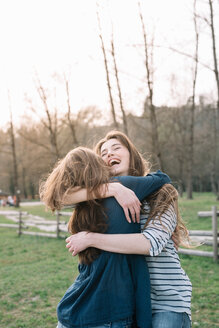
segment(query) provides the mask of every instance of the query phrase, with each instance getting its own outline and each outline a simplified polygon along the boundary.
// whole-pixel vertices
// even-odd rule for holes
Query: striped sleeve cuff
[[[161,251],[159,245],[157,241],[153,236],[153,234],[152,234],[147,230],[146,232],[146,229],[143,233],[144,237],[149,240],[151,244],[151,247],[149,251],[149,255],[152,256],[157,256],[162,250],[161,248]]]

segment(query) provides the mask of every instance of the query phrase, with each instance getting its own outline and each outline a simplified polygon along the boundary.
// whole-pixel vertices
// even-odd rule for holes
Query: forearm
[[[89,199],[94,199],[96,198],[94,194],[88,196],[87,191],[87,189],[83,188],[77,188],[79,187],[72,189],[72,191],[65,195],[62,201],[64,206],[65,205],[72,204],[76,204],[81,202],[86,201]],[[100,187],[99,191],[102,198],[112,197],[115,196],[116,193],[118,189],[117,190],[116,185],[118,185],[118,183],[110,183],[108,184],[104,184]]]
[[[87,234],[88,242],[90,247],[94,247],[99,249],[111,252],[126,254],[140,254],[145,255],[149,254],[149,252],[151,245],[149,240],[145,238],[145,236],[140,233],[134,234],[107,234],[93,233],[89,233]]]
[[[67,194],[65,194],[62,200],[63,205],[76,204],[87,200],[87,190],[83,188],[77,188],[73,189],[72,190],[72,191]]]
[[[157,190],[165,184],[170,182],[170,178],[165,174],[158,170],[157,172],[148,174],[147,176],[121,176],[117,177],[118,181],[119,181],[126,187],[132,189],[135,194],[141,202],[145,197],[146,197]]]
[[[134,221],[132,222],[140,222],[140,203],[138,199],[133,191],[125,187],[119,182],[113,182],[101,185],[99,189],[100,198],[116,197],[115,198],[119,204],[123,209],[128,222]],[[62,205],[76,204],[87,200],[96,199],[95,194],[93,193],[88,195],[87,189],[78,187],[73,189],[66,194],[65,195],[62,200]]]

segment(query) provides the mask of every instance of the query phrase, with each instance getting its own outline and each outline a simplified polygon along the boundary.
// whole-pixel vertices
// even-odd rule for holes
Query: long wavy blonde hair
[[[100,199],[101,197],[99,189],[102,185],[109,182],[110,173],[108,168],[100,156],[96,154],[90,149],[82,147],[78,147],[71,151],[60,161],[57,164],[45,181],[41,182],[40,187],[40,198],[51,211],[60,210],[63,205],[62,202],[63,197],[70,192],[72,188],[79,187],[86,188],[87,190],[88,201],[77,204],[68,223],[68,228],[70,233],[74,234],[81,231],[87,231],[103,233],[107,230],[107,222],[103,207],[101,205],[101,200],[91,200],[93,196]],[[81,263],[89,264],[98,257],[101,251],[95,248],[89,248],[78,254]]]

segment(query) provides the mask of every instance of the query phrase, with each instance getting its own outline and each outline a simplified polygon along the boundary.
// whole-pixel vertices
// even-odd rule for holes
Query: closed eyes
[[[121,149],[121,146],[116,146],[118,147],[112,147],[112,150],[115,151]],[[107,155],[108,153],[109,152],[105,151],[101,153],[101,157],[103,157]]]

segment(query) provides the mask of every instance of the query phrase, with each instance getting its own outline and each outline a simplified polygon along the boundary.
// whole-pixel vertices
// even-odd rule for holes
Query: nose
[[[109,157],[111,157],[113,154],[114,153],[112,149],[109,149],[107,155]]]

